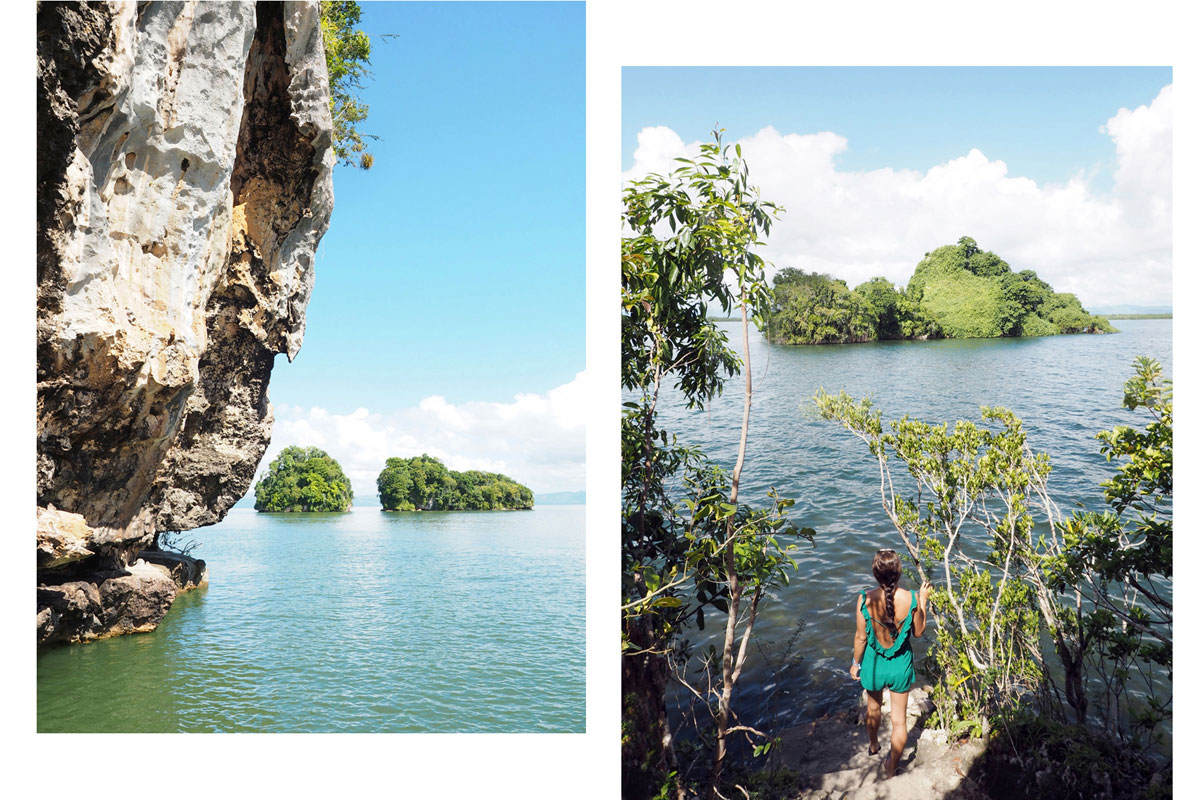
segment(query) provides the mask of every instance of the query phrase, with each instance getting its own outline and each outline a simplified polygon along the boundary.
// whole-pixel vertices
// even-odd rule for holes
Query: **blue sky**
[[[260,470],[286,445],[316,445],[338,458],[363,502],[375,494],[374,480],[388,456],[435,455],[452,468],[503,472],[541,493],[584,488],[583,378],[585,343],[585,20],[584,3],[372,3],[364,3],[360,26],[372,39],[371,71],[362,96],[370,111],[359,131],[381,137],[368,145],[375,161],[370,171],[338,166],[334,176],[335,203],[330,228],[320,245],[304,343],[294,363],[277,356],[269,388],[276,415],[273,438]]]
[[[1115,165],[1111,142],[1098,128],[1117,108],[1148,104],[1171,79],[1170,67],[1039,68],[1035,67],[944,67],[646,68],[623,68],[622,168],[632,166],[638,130],[651,125],[668,125],[687,140],[706,136],[717,122],[732,139],[751,134],[770,124],[783,133],[831,130],[849,138],[849,148],[838,161],[847,171],[887,167],[923,170],[977,148],[990,157],[1004,159],[1013,173],[1044,181],[1063,182],[1079,169]]]
[[[1172,290],[1171,251],[1173,79],[1168,67],[1047,68],[1043,67],[899,67],[879,68],[741,67],[695,68],[625,67],[622,72],[622,156],[625,181],[671,168],[673,157],[694,153],[715,124],[726,130],[725,142],[741,142],[752,177],[764,196],[788,209],[762,252],[773,264],[831,273],[853,286],[878,274],[904,284],[925,252],[967,234],[1020,269],[1033,268],[1059,291],[1074,292],[1087,307],[1119,304],[1171,305]]]
[[[338,166],[334,179],[335,203],[330,229],[320,244],[303,348],[293,365],[280,358],[270,386],[273,402],[319,405],[331,411],[382,410],[409,405],[435,393],[452,402],[510,400],[516,392],[542,392],[569,381],[584,367],[584,12],[582,3],[364,3],[361,27],[372,37],[372,75],[362,95],[371,112],[359,130],[381,137],[369,146],[376,159],[370,171]]]

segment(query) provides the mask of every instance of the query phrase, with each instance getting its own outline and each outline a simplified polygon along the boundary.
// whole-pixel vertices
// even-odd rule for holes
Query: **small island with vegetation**
[[[262,512],[346,512],[351,506],[354,497],[351,483],[336,460],[319,448],[291,446],[284,449],[270,464],[267,474],[260,479],[255,487],[255,510]]]
[[[964,236],[954,245],[945,245],[925,254],[905,288],[898,288],[884,277],[875,277],[851,290],[844,281],[828,275],[791,268],[782,269],[774,278],[774,302],[763,323],[769,340],[786,344],[832,344],[904,339],[1018,337],[1076,333],[1108,333],[1116,331],[1103,317],[1087,313],[1074,294],[1056,292],[1032,270],[1012,271],[1008,263],[990,251],[981,250],[974,239]]]
[[[450,470],[437,458],[425,454],[412,458],[389,458],[377,479],[378,494],[384,511],[524,510],[533,508],[534,503],[533,491],[504,475],[473,470],[462,472]]]

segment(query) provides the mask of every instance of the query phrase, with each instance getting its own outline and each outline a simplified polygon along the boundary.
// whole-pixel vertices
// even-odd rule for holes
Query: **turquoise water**
[[[187,534],[202,543],[194,554],[208,561],[210,586],[182,595],[156,631],[38,653],[38,731],[481,732],[583,732],[585,713],[584,506],[549,506],[522,512],[383,513],[377,508],[357,508],[346,514],[273,515],[235,508],[222,523]]]
[[[854,636],[853,599],[856,590],[875,585],[869,570],[872,554],[880,547],[902,547],[880,505],[878,464],[863,444],[835,423],[819,420],[810,400],[818,388],[871,397],[886,420],[908,415],[928,421],[979,420],[979,405],[1005,405],[1023,419],[1032,449],[1050,454],[1053,470],[1048,487],[1062,510],[1069,514],[1076,500],[1093,509],[1104,505],[1099,483],[1115,470],[1100,454],[1095,433],[1118,424],[1144,425],[1148,418],[1122,409],[1123,387],[1136,354],[1157,358],[1171,376],[1171,320],[1120,320],[1118,334],[1007,339],[900,342],[800,347],[772,345],[751,329],[754,390],[747,458],[742,481],[743,497],[762,502],[770,485],[797,501],[790,517],[817,531],[816,546],[802,548],[794,580],[763,604],[746,668],[734,698],[744,722],[774,731],[854,706],[860,689],[847,676]],[[680,442],[698,445],[714,460],[732,469],[741,421],[742,382],[736,378],[709,410],[688,412],[679,402],[666,402],[660,424],[679,434]],[[707,630],[690,632],[691,641],[705,647],[722,634],[724,618],[714,613]],[[740,350],[740,325],[723,325]],[[916,640],[918,660],[929,641]],[[803,631],[787,646],[800,625]]]

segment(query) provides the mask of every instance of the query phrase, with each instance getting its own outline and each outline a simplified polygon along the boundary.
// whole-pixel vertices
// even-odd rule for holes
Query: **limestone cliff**
[[[154,544],[157,532],[214,524],[246,492],[270,439],[272,416],[266,390],[276,353],[293,358],[301,347],[317,244],[328,226],[332,205],[332,152],[327,76],[316,2],[50,3],[38,7],[37,348],[39,641],[70,641],[155,626],[175,595],[154,577],[172,570],[138,562],[139,551]],[[138,612],[126,589],[140,581],[147,584],[148,607]]]

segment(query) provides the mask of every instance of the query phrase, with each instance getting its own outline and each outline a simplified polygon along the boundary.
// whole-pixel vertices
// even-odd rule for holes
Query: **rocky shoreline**
[[[955,798],[959,800],[988,800],[989,795],[969,777],[974,765],[984,754],[985,744],[982,740],[950,741],[946,731],[926,727],[925,723],[932,710],[928,686],[910,690],[907,707],[908,743],[902,755],[898,775],[885,780],[884,770],[890,724],[890,696],[885,692],[879,732],[881,753],[868,755],[865,692],[860,698],[858,709],[828,716],[808,724],[784,731],[779,746],[771,751],[765,768],[793,770],[811,777],[810,786],[795,800],[926,800],[930,798]]]
[[[90,641],[111,636],[155,630],[180,593],[207,585],[208,574],[205,562],[180,553],[155,549],[137,550],[128,564],[122,564],[122,549],[107,550],[111,537],[91,529],[80,515],[50,508],[38,510],[38,530],[37,641],[40,646]]]
[[[186,591],[207,586],[208,580],[207,568],[204,561],[169,552],[141,551],[134,562],[128,566],[94,574],[90,580],[69,581],[52,585],[39,583],[37,590],[38,607],[37,632],[39,646],[85,642],[108,637],[154,630],[166,615],[177,596]]]

